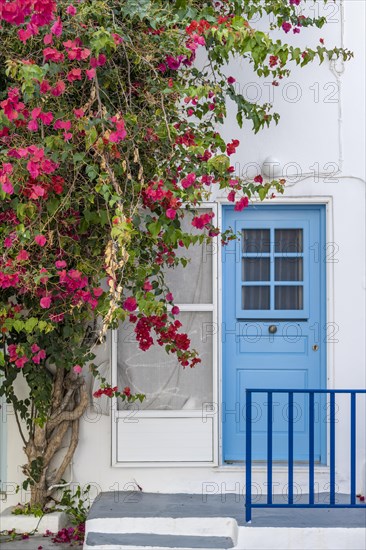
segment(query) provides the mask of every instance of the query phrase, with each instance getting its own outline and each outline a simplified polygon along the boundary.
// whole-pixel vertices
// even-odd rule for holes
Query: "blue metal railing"
[[[246,389],[246,521],[251,522],[252,508],[361,508],[366,508],[366,504],[356,504],[356,394],[366,394],[366,390],[348,390],[258,389]],[[272,483],[273,471],[273,393],[288,394],[288,494],[287,503],[274,503]],[[252,445],[252,397],[254,393],[267,393],[267,488],[267,501],[263,503],[253,502],[252,495],[252,458],[253,454]],[[308,464],[309,484],[309,503],[294,503],[294,394],[309,395],[309,460]],[[329,503],[315,503],[314,495],[315,491],[315,482],[314,469],[315,465],[314,448],[315,421],[314,408],[314,394],[325,394],[329,396],[329,462],[330,478]],[[350,503],[336,503],[335,450],[336,394],[350,394]]]

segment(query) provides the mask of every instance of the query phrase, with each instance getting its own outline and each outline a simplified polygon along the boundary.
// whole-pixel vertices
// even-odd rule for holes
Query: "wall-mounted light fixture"
[[[263,161],[262,166],[262,173],[271,180],[277,178],[282,175],[281,165],[279,161],[279,160],[272,156],[269,156]]]

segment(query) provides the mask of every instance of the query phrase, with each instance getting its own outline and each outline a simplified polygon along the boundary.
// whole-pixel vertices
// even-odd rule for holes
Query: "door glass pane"
[[[275,260],[275,281],[303,281],[303,258],[286,258],[277,257]]]
[[[275,310],[303,310],[303,286],[275,286]]]
[[[275,229],[275,252],[280,253],[299,253],[303,252],[303,229]]]
[[[242,281],[270,281],[270,258],[244,258],[242,261]]]
[[[212,312],[181,312],[178,317],[183,325],[180,330],[188,333],[191,339],[191,348],[198,351],[202,362],[193,368],[183,368],[177,361],[175,355],[168,355],[162,347],[157,344],[152,346],[147,352],[141,351],[136,341],[133,326],[126,321],[118,330],[117,359],[117,379],[119,388],[130,387],[132,393],[143,393],[147,397],[140,405],[139,401],[131,406],[119,399],[118,406],[120,410],[131,408],[158,410],[202,410],[202,403],[212,402],[213,360],[212,335],[215,331],[212,322]]]
[[[270,252],[270,229],[244,229],[242,232],[242,251],[245,253],[257,253],[257,254]]]
[[[190,260],[186,267],[180,265],[175,268],[165,268],[165,280],[174,297],[174,302],[182,304],[211,303],[213,298],[212,293],[213,286],[212,269],[212,263],[214,251],[213,244],[202,244],[191,245],[187,250],[184,246],[177,251],[177,257],[183,257]],[[191,224],[192,217],[192,213],[186,213],[182,222],[182,230],[187,233],[196,234],[202,234],[202,230],[195,229]],[[209,209],[199,209],[200,214],[211,212]]]
[[[242,286],[242,309],[247,310],[270,310],[270,286]]]

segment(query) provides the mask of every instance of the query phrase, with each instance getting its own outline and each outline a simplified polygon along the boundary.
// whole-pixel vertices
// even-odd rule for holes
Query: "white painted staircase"
[[[135,493],[136,499],[131,503],[131,493],[103,493],[93,504],[86,526],[85,550],[215,550],[220,549],[247,550],[343,550],[347,547],[351,550],[366,550],[366,510],[330,509],[262,509],[253,510],[253,521],[250,525],[245,524],[243,499],[238,495],[226,495],[225,503],[218,495],[205,498],[200,495],[178,494]],[[339,498],[347,499],[347,495],[338,495]]]

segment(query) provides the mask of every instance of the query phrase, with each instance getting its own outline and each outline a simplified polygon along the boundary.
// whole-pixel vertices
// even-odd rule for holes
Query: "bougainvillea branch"
[[[2,392],[25,424],[27,435],[23,434],[28,463],[23,469],[31,486],[33,503],[43,503],[61,478],[78,442],[78,422],[88,404],[82,368],[94,358],[93,345],[110,328],[128,319],[134,325],[138,345],[146,351],[155,343],[175,355],[183,367],[197,365],[200,361],[177,317],[180,311],[164,281],[164,271],[185,262],[176,251],[211,239],[219,234],[213,214],[195,211],[215,187],[225,191],[239,212],[245,208],[252,197],[265,198],[283,190],[284,181],[264,181],[259,173],[251,182],[236,176],[230,159],[240,144],[236,138],[226,142],[219,133],[229,99],[237,104],[237,122],[251,121],[255,133],[279,119],[268,104],[251,103],[236,90],[234,76],[225,77],[225,67],[231,56],[247,59],[258,76],[272,79],[274,86],[290,74],[292,66],[352,56],[347,50],[320,45],[304,49],[286,44],[286,34],[304,32],[307,26],[323,26],[325,19],[305,17],[300,1],[263,2],[256,0],[206,2],[182,0],[87,0],[79,2],[44,0],[0,0],[0,14],[2,47],[0,55],[0,232],[1,262],[0,266],[2,353],[1,358]],[[133,401],[144,396],[131,394],[130,388],[118,389],[103,379],[95,397],[110,395]],[[71,432],[71,442],[65,458],[57,472],[50,471],[51,459]],[[13,383],[22,375],[28,384],[29,396],[24,400],[17,398]],[[200,234],[182,231],[181,221],[186,211],[192,212],[192,225]],[[256,29],[253,19],[271,14],[268,32]],[[283,33],[283,40],[270,36],[276,29]],[[98,369],[92,365],[92,372],[98,377]]]

